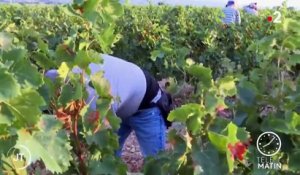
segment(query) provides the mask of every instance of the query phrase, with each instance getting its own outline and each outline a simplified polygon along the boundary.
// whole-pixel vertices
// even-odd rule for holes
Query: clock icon
[[[276,133],[272,132],[264,132],[258,137],[256,145],[258,150],[262,155],[267,156],[272,156],[276,154],[280,151],[281,146],[281,142],[280,138]]]

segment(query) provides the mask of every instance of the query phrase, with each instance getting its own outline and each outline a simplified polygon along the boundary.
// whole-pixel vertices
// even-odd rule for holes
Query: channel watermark
[[[7,153],[7,157],[11,158],[12,162],[15,166],[16,164],[16,170],[21,170],[25,169],[30,165],[32,158],[30,150],[27,147],[23,145],[17,145],[9,149],[9,151]]]
[[[282,164],[277,160],[275,160],[271,157],[277,154],[280,151],[281,147],[281,140],[279,136],[275,133],[270,131],[269,132],[265,132],[260,135],[257,140],[256,147],[257,145],[257,150],[264,156],[258,157],[257,158],[258,162],[257,167],[257,169],[271,169],[278,170],[282,168]]]

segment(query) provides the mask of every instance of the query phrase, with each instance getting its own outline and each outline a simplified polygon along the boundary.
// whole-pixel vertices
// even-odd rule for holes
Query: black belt
[[[144,109],[150,108],[155,106],[155,103],[150,102],[152,101],[152,100],[157,94],[160,88],[159,85],[156,80],[148,71],[144,70],[143,69],[144,76],[145,74],[146,84],[146,91],[142,101],[139,107],[139,110]]]

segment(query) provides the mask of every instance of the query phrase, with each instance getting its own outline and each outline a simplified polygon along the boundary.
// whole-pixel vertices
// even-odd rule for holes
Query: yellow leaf
[[[59,76],[60,78],[65,79],[66,79],[67,76],[70,70],[70,69],[66,63],[67,62],[62,62],[58,70]]]

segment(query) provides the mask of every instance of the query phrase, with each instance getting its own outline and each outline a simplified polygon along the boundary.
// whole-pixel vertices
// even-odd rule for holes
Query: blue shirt
[[[223,9],[223,13],[225,14],[225,18],[223,20],[224,23],[227,24],[232,24],[237,23],[235,24],[240,24],[241,22],[240,12],[232,6],[229,6]]]

